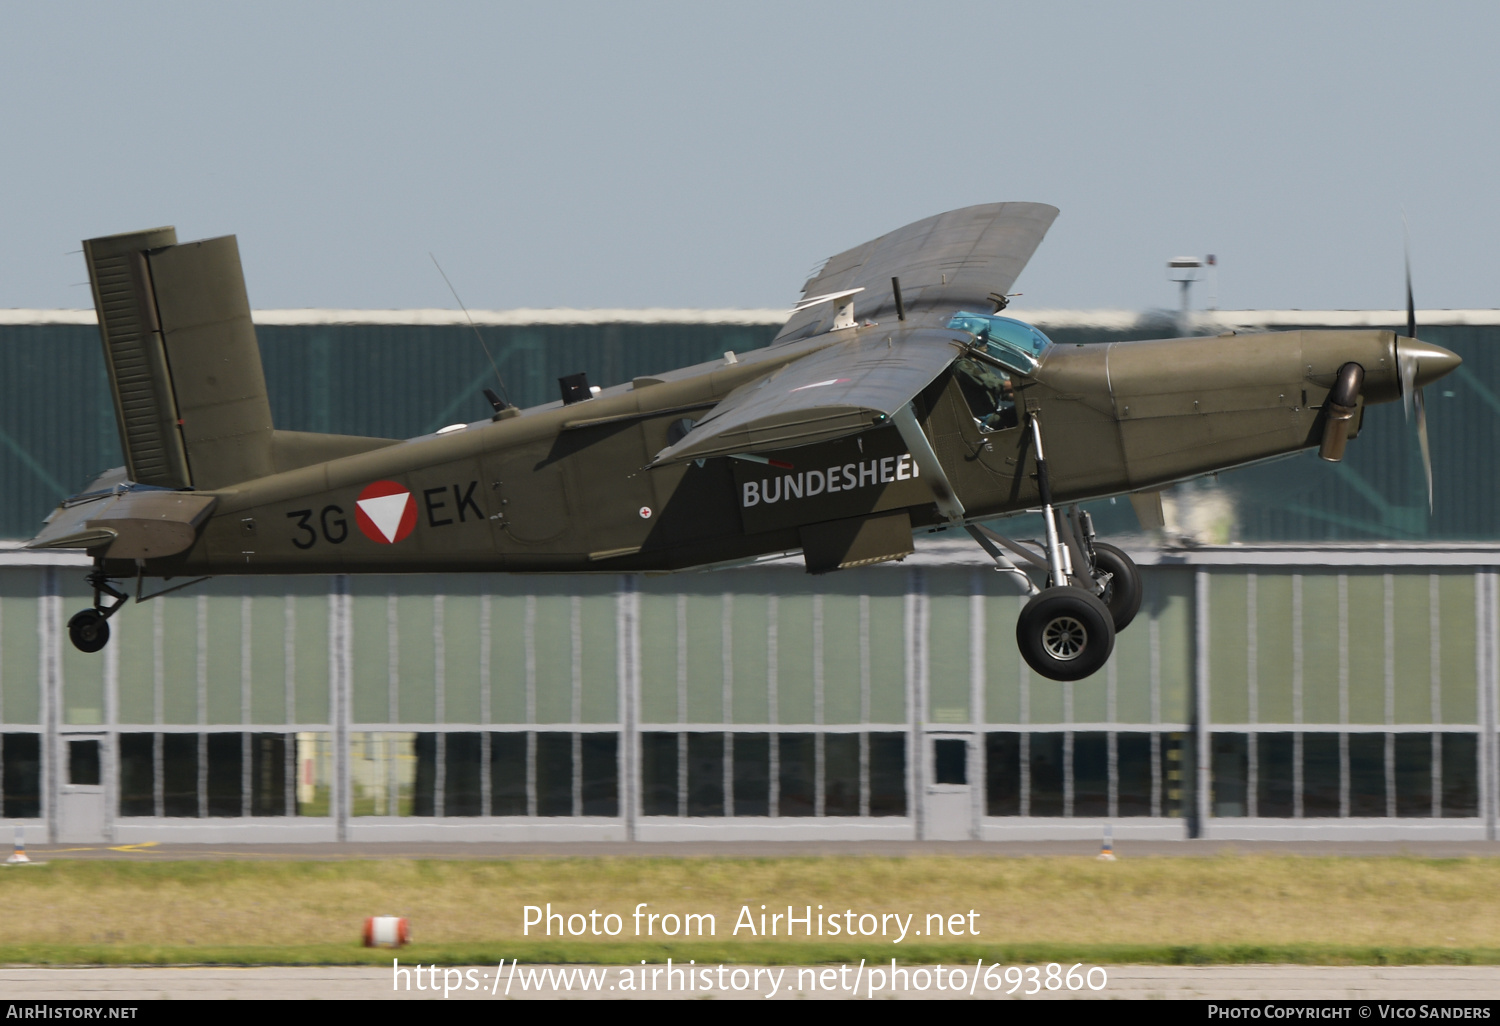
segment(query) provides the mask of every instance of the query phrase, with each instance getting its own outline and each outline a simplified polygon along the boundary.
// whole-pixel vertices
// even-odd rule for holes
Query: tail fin
[[[231,236],[178,245],[173,227],[86,240],[84,247],[127,467],[132,481],[173,488],[215,489],[274,472],[272,419],[235,237]]]

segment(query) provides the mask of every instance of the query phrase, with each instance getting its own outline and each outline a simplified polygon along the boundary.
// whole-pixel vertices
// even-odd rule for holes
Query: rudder
[[[172,488],[214,489],[266,475],[274,471],[272,423],[266,387],[235,237],[230,236],[179,245],[171,227],[86,240],[84,246],[127,468],[132,481]]]

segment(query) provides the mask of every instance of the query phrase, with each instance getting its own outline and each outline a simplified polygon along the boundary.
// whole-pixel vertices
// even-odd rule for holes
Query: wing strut
[[[944,517],[951,522],[961,523],[965,515],[965,509],[956,494],[926,436],[917,421],[911,403],[906,403],[892,418],[923,476],[927,478],[934,493],[937,506]]]

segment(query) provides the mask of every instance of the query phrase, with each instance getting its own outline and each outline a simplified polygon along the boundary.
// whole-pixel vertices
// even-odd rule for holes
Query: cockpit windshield
[[[968,332],[986,345],[987,354],[1011,370],[1028,375],[1036,368],[1041,357],[1053,343],[1040,330],[1024,322],[1010,318],[962,311],[953,316],[948,323],[947,328]]]

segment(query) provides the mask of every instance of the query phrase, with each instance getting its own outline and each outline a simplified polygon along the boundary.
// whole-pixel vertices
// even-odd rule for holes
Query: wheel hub
[[[1042,645],[1050,657],[1063,662],[1070,661],[1078,657],[1086,648],[1088,640],[1088,630],[1081,621],[1071,616],[1059,616],[1048,622],[1042,633]]]

